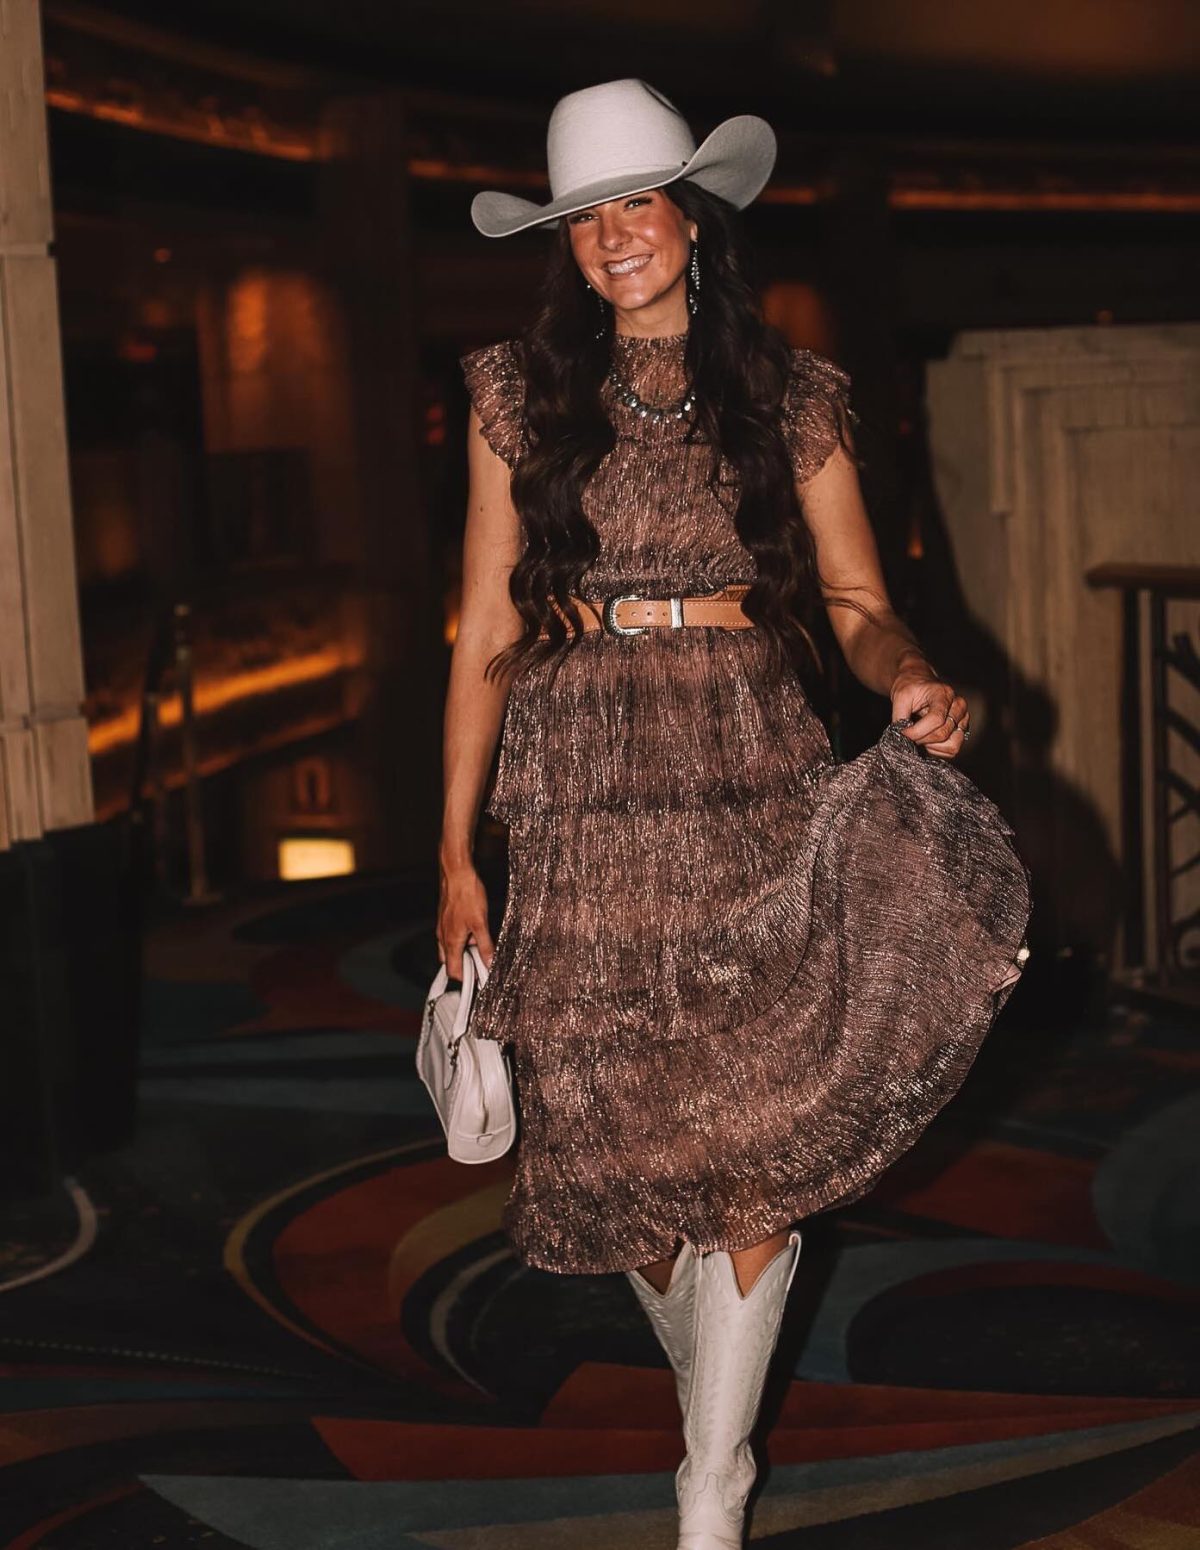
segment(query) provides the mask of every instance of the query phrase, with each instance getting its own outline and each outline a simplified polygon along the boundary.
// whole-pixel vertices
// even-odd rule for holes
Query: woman
[[[475,225],[492,238],[539,226],[553,232],[542,310],[525,336],[468,354],[470,488],[461,610],[446,707],[439,953],[453,977],[472,938],[492,971],[473,1011],[473,1031],[510,1045],[521,1108],[521,1141],[504,1226],[523,1261],[560,1272],[626,1272],[675,1369],[688,1452],[677,1475],[681,1548],[740,1546],[755,1468],[748,1444],[801,1242],[797,1221],[863,1195],[956,1090],[1022,964],[1026,874],[996,809],[950,764],[971,733],[968,707],[892,610],[858,484],[845,372],[766,327],[747,277],[736,212],[757,196],[774,166],[775,136],[760,118],[731,118],[697,147],[677,109],[644,82],[624,79],[570,94],[554,108],[547,143],[552,200],[543,206],[495,192],[475,197]],[[851,672],[890,701],[894,721],[874,750],[840,766],[802,687],[812,656],[803,617],[823,603]],[[509,824],[509,893],[495,945],[471,844],[496,739],[501,757],[488,811]]]

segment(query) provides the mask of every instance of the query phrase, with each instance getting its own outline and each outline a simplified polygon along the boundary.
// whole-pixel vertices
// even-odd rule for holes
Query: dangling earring
[[[700,287],[700,273],[698,257],[698,244],[693,241],[689,269],[691,284],[688,296],[688,303],[689,311],[694,315],[699,309],[698,294]]]
[[[595,296],[599,315],[599,322],[594,334],[595,339],[603,339],[607,333],[608,323],[604,299],[593,287],[586,279],[584,279],[585,288]]]

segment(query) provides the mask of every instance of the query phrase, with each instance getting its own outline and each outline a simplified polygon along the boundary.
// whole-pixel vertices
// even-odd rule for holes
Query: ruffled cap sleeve
[[[797,481],[803,483],[817,474],[840,443],[858,466],[859,459],[850,449],[846,436],[859,419],[850,402],[851,378],[845,370],[824,356],[804,348],[793,348],[792,367],[780,406],[780,424],[788,445]]]
[[[461,357],[460,362],[469,396],[480,418],[482,432],[489,446],[512,468],[528,448],[524,425],[524,383],[512,339],[475,350]]]

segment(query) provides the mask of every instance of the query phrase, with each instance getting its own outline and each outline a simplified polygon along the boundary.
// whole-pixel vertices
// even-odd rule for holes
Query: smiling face
[[[683,333],[688,327],[685,272],[697,228],[670,199],[665,189],[656,189],[608,200],[566,217],[573,255],[584,277],[603,299],[613,303],[617,332],[640,334]]]

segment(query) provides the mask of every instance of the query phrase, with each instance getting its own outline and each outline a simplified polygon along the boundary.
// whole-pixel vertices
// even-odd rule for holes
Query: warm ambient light
[[[312,125],[272,125],[261,111],[232,112],[223,119],[218,114],[185,104],[135,104],[106,98],[100,93],[51,85],[45,90],[46,104],[61,111],[119,123],[132,129],[268,157],[307,162],[334,159],[333,138]],[[1200,193],[1191,187],[1078,187],[1047,188],[1038,186],[988,187],[938,186],[923,175],[906,184],[901,174],[888,192],[888,203],[895,209],[921,211],[1106,211],[1116,213],[1193,213],[1200,209]],[[546,193],[546,174],[538,169],[469,162],[417,155],[407,159],[407,173],[413,180],[526,189]],[[780,181],[763,190],[760,199],[764,204],[817,205],[828,195],[818,181]],[[931,154],[936,168],[937,149]]]
[[[148,102],[131,104],[104,95],[104,88],[94,91],[48,86],[44,94],[48,106],[66,112],[117,123],[135,130],[286,160],[312,161],[318,158],[317,132],[307,126],[282,126],[270,124],[260,111],[229,112],[224,118],[215,111],[173,103]]]
[[[278,848],[279,877],[284,880],[302,880],[349,875],[355,871],[355,853],[353,843],[347,840],[328,837],[290,837],[280,840]]]
[[[213,680],[200,678],[195,691],[195,711],[198,716],[214,714],[227,706],[330,678],[362,664],[357,653],[337,646],[285,659],[259,668],[250,668]],[[134,704],[125,707],[120,713],[92,726],[89,731],[89,751],[95,758],[136,740],[139,722],[139,706]],[[180,700],[175,696],[164,701],[159,712],[159,726],[166,727],[179,724],[182,718]]]

